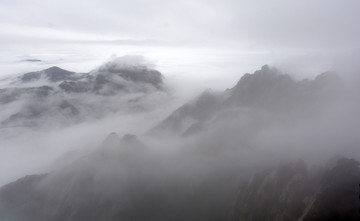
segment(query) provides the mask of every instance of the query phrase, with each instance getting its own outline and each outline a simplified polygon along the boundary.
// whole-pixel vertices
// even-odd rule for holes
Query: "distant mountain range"
[[[135,64],[123,64],[120,58],[104,64],[98,68],[88,73],[77,73],[65,70],[58,67],[51,67],[41,71],[26,73],[12,81],[8,87],[0,89],[0,103],[3,107],[0,119],[0,127],[7,127],[19,126],[34,127],[55,124],[72,124],[86,120],[100,118],[106,115],[106,113],[115,113],[119,111],[133,111],[148,108],[143,105],[143,100],[157,93],[157,96],[166,96],[166,92],[163,83],[163,77],[160,72],[143,65]]]

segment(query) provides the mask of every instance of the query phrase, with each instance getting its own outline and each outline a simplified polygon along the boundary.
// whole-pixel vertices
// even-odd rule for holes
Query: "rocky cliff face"
[[[240,187],[237,199],[233,209],[232,220],[302,220],[306,221],[325,220],[360,220],[360,215],[358,210],[360,203],[358,197],[359,193],[360,171],[359,164],[356,160],[344,158],[332,159],[332,164],[322,168],[307,169],[304,163],[300,162],[293,164],[289,164],[258,173]]]

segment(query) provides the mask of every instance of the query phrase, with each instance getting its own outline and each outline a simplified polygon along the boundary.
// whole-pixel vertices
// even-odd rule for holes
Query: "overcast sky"
[[[203,59],[202,55],[221,50],[224,51],[257,53],[262,52],[271,53],[268,58],[279,52],[319,52],[331,54],[336,52],[357,52],[360,47],[360,30],[359,26],[360,16],[360,0],[256,0],[252,1],[236,0],[131,0],[60,0],[0,0],[0,72],[7,72],[3,62],[28,56],[43,59],[45,54],[49,60],[54,57],[64,60],[72,60],[76,62],[98,56],[97,60],[109,57],[113,54],[124,54],[128,52],[143,54],[147,55],[143,48],[152,47],[152,52],[162,53],[162,58],[168,58],[172,54],[177,54],[176,60],[182,54],[177,50],[187,48],[205,50],[197,60]],[[170,49],[166,52],[153,48]],[[260,61],[268,63],[272,61],[264,59]],[[190,52],[184,52],[185,56]],[[306,53],[304,57],[310,57]]]
[[[133,0],[129,1],[117,0],[90,0],[84,1],[64,0],[60,1],[50,0],[1,0],[0,5],[0,21],[1,43],[10,44],[40,40],[55,41],[73,41],[84,42],[105,41],[128,44],[203,44],[207,46],[224,46],[235,45],[250,48],[268,48],[272,49],[283,48],[323,48],[334,47],[338,48],[359,47],[360,31],[359,27],[360,15],[360,0],[272,0],[243,1],[237,0],[232,1],[178,0]]]

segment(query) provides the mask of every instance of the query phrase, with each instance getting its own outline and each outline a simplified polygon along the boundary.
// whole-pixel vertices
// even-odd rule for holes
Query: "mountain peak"
[[[39,80],[39,79],[44,78],[49,80],[53,82],[55,82],[67,80],[71,80],[75,79],[75,73],[60,68],[56,66],[55,66],[39,71],[26,73],[20,78],[23,83],[28,82]]]
[[[148,64],[143,60],[139,58],[135,57],[123,56],[125,57],[119,57],[105,63],[93,72],[99,76],[101,75],[107,79],[113,78],[120,77],[128,81],[138,82],[150,84],[156,87],[162,86],[163,80],[163,76],[159,71],[152,69],[152,66]]]
[[[42,71],[58,71],[60,70],[67,71],[57,66],[53,66],[49,68],[48,68]]]
[[[290,92],[293,87],[295,83],[290,76],[279,71],[278,69],[269,67],[268,65],[264,65],[261,69],[256,71],[252,74],[244,74],[238,82],[230,91],[231,95],[228,102],[237,105],[241,104],[246,105],[251,105],[272,102],[272,100],[286,96]]]
[[[268,64],[266,64],[261,67],[261,71],[264,71],[265,72],[270,70],[270,68]]]
[[[74,78],[74,72],[71,72],[60,68],[56,66],[54,66],[44,70],[42,71],[45,73],[45,77],[51,81],[56,82],[58,81],[71,80]]]

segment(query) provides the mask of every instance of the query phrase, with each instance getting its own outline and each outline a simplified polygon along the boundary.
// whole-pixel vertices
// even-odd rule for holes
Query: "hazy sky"
[[[34,41],[51,41],[58,42],[63,41],[90,42],[98,41],[128,44],[188,44],[212,46],[239,46],[251,49],[265,49],[292,48],[300,49],[315,48],[347,48],[359,47],[360,30],[358,29],[360,2],[356,0],[302,0],[242,1],[236,0],[232,1],[198,0],[194,1],[178,0],[167,1],[161,0],[134,0],[130,1],[116,0],[92,0],[82,1],[64,0],[60,1],[48,0],[1,0],[0,5],[0,39],[3,44],[13,44],[22,43],[29,44]]]
[[[74,71],[87,71],[112,55],[139,54],[144,55],[162,66],[186,66],[199,67],[204,63],[217,63],[223,67],[229,67],[229,64],[217,62],[221,60],[227,60],[242,67],[241,71],[252,71],[265,63],[279,62],[282,58],[289,59],[288,53],[300,53],[303,58],[293,57],[291,63],[309,67],[306,62],[293,62],[305,59],[321,65],[324,54],[328,56],[335,53],[354,52],[359,51],[360,28],[358,23],[360,19],[360,0],[259,0],[255,1],[233,0],[194,0],[133,0],[129,1],[119,0],[64,0],[60,1],[50,0],[1,0],[0,5],[0,73],[21,72],[31,69],[39,69],[39,67],[15,66],[13,62],[28,58],[38,58],[49,63],[78,63],[88,61],[97,61],[84,64]],[[257,62],[253,59],[254,53],[263,54],[256,58]],[[63,64],[65,68],[75,68],[70,65]],[[209,54],[216,55],[209,60]],[[215,66],[206,70],[216,70]],[[208,72],[204,69],[197,72]],[[265,52],[266,56],[261,57]]]

